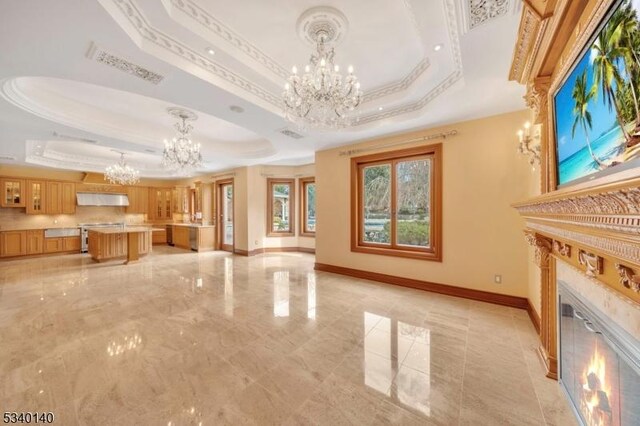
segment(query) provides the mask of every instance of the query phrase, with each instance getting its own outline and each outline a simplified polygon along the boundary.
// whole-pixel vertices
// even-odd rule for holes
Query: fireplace
[[[614,426],[640,425],[640,341],[621,327],[577,292],[567,282],[558,279],[558,307],[559,377],[560,385],[566,393],[578,419],[583,425]]]

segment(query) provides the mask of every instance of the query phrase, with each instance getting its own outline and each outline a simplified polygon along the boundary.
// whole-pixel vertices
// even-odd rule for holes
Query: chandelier
[[[195,121],[198,117],[192,112],[177,108],[169,108],[167,112],[180,120],[174,126],[177,132],[177,136],[170,140],[164,140],[164,147],[162,165],[177,172],[186,171],[200,167],[202,163],[202,156],[200,150],[200,144],[192,141],[190,135],[194,127],[186,122],[189,121]]]
[[[133,185],[139,182],[139,171],[134,169],[126,164],[124,157],[125,153],[113,150],[114,152],[118,152],[121,156],[119,162],[111,166],[106,167],[104,175],[104,180],[108,180],[111,184],[128,185]]]
[[[317,128],[339,128],[352,124],[348,114],[359,106],[362,96],[359,83],[352,66],[348,67],[346,75],[341,74],[339,65],[334,64],[334,48],[328,44],[335,43],[346,33],[347,20],[338,10],[327,7],[318,7],[309,10],[302,15],[298,22],[298,33],[309,43],[315,45],[316,52],[311,55],[310,62],[299,75],[296,65],[292,69],[292,73],[285,84],[283,95],[285,117],[301,127],[311,126]]]

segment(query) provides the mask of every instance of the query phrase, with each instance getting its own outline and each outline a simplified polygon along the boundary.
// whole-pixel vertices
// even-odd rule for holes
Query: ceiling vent
[[[108,66],[115,68],[132,75],[140,78],[152,84],[158,84],[163,80],[163,76],[105,50],[92,42],[86,56],[91,59]]]
[[[290,129],[286,128],[279,130],[280,133],[286,136],[296,139],[300,139],[304,137],[304,136]]]
[[[16,159],[17,158],[13,156],[1,155],[0,156],[0,161],[15,161]]]
[[[68,141],[75,141],[88,143],[93,144],[98,144],[98,141],[90,139],[72,136],[63,134],[59,134],[58,132],[54,131],[52,136],[59,138],[64,139]]]

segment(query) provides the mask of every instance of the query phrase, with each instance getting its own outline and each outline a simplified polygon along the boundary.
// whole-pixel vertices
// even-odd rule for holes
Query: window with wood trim
[[[441,199],[442,195],[441,144],[432,145],[353,158],[351,164],[351,196],[351,239],[352,251],[437,261],[442,261]]]
[[[268,190],[267,223],[267,236],[295,236],[295,179],[279,179],[269,178],[267,181]]]
[[[316,228],[316,191],[315,178],[309,177],[309,178],[300,178],[300,201],[301,199],[300,208],[301,215],[300,230],[300,235],[314,237]]]

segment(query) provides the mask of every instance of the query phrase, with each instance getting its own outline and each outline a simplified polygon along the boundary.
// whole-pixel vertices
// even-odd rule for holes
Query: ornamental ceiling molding
[[[157,85],[165,78],[163,76],[139,65],[105,50],[92,42],[87,53],[87,58],[122,71],[126,73],[142,79],[148,82]]]
[[[151,26],[133,0],[98,0],[119,24],[123,21],[112,13],[117,13],[141,39],[149,41],[154,45],[170,52],[174,55],[195,65],[199,68],[232,85],[236,89],[246,92],[258,99],[273,112],[280,114],[282,107],[282,101],[280,93],[274,93],[258,84],[254,83],[201,54],[157,29]],[[417,101],[413,101],[356,118],[355,126],[366,124],[421,110],[430,102],[463,77],[462,61],[455,7],[455,0],[443,0],[450,40],[450,47],[455,69],[446,78]],[[400,91],[408,84],[407,88],[427,69],[429,64],[421,63],[399,82],[391,84],[396,86],[389,88],[385,86],[372,90],[378,97],[387,96],[395,91]],[[245,97],[236,90],[228,89],[237,95]],[[170,1],[173,6],[176,0],[163,0]],[[182,0],[184,5],[191,0]],[[130,32],[123,28],[130,37]],[[378,99],[374,97],[368,100]],[[420,72],[421,67],[425,68]]]
[[[396,116],[421,110],[429,103],[453,85],[463,77],[462,57],[460,47],[458,27],[456,24],[456,15],[455,0],[444,0],[445,12],[447,20],[447,26],[449,30],[449,37],[451,41],[451,50],[454,61],[454,65],[455,69],[440,83],[417,101],[384,110],[383,111],[357,117],[357,125],[365,124],[376,121],[390,118]]]
[[[190,63],[224,81],[230,83],[233,87],[260,99],[280,111],[282,104],[281,97],[252,82],[227,68],[194,50],[157,29],[151,26],[133,0],[98,0],[108,12],[115,10],[109,5],[115,5],[121,17],[125,19],[131,27],[141,38],[150,42],[154,45],[168,51],[177,57]],[[123,21],[118,19],[112,14],[117,23]]]
[[[242,61],[243,57],[249,60],[243,62],[248,66],[254,66],[256,62],[277,78],[275,82],[279,84],[288,78],[290,74],[287,67],[282,65],[207,11],[194,0],[161,0],[172,18],[175,19],[171,13],[174,9],[179,12],[218,37],[222,38],[240,53],[238,59]],[[424,57],[407,75],[396,81],[367,90],[363,97],[363,104],[380,98],[408,90],[415,81],[429,68],[430,64],[428,57]],[[404,0],[404,3],[417,35],[419,30],[413,10],[408,0]],[[447,22],[448,26],[452,26],[452,22]],[[423,44],[424,51],[428,51]]]
[[[491,20],[505,15],[509,12],[510,6],[510,0],[466,0],[465,2],[467,6],[468,20],[469,31]]]
[[[640,266],[640,239],[636,241],[623,240],[595,235],[587,234],[563,228],[527,221],[526,228],[531,231],[535,231],[564,240],[568,240],[581,245],[589,247],[610,256],[624,260]]]

